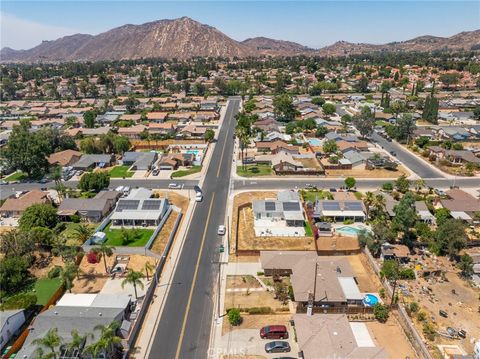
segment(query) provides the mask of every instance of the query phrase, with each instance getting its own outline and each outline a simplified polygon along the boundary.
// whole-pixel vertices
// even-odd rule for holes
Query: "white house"
[[[17,334],[17,333],[24,323],[26,318],[25,317],[23,309],[17,310],[0,311],[0,323],[1,327],[0,336],[0,350],[2,350],[12,337]]]

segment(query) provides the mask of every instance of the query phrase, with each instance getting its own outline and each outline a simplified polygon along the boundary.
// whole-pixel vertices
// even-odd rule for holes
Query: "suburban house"
[[[275,154],[281,152],[285,152],[291,154],[298,154],[299,152],[299,147],[297,146],[291,145],[283,141],[278,140],[270,142],[268,141],[260,142],[256,142],[255,146],[258,152],[269,153]]]
[[[372,339],[366,324],[362,322],[350,322],[345,314],[317,314],[312,316],[305,314],[294,314],[293,321],[301,355],[301,357],[305,359],[338,358],[353,359],[388,359],[389,355],[384,348],[377,347]]]
[[[331,219],[334,221],[344,221],[350,219],[356,222],[363,222],[366,218],[366,210],[362,200],[316,200],[313,215],[314,220],[322,221],[327,218]]]
[[[420,220],[426,223],[427,223],[431,224],[435,222],[435,216],[431,213],[426,204],[424,201],[415,201],[415,204],[416,212]]]
[[[172,154],[163,155],[159,161],[157,165],[160,170],[176,170],[180,166],[188,166],[192,165],[194,158],[193,154],[183,153],[170,153]]]
[[[144,125],[142,124],[138,124],[133,126],[127,127],[120,127],[118,130],[118,134],[129,138],[130,139],[138,139],[140,138],[140,134],[144,132],[148,128]]]
[[[150,170],[155,162],[158,158],[158,154],[155,152],[125,152],[122,159],[122,165],[129,165],[132,170],[141,170],[146,171]]]
[[[475,156],[472,151],[466,150],[448,150],[438,146],[432,146],[428,148],[429,151],[429,155],[432,160],[444,160],[448,161],[451,165],[460,165],[468,163],[480,164],[480,158]]]
[[[108,214],[115,205],[115,204],[122,194],[116,191],[102,191],[92,198],[65,198],[60,204],[57,212],[60,217],[69,217],[73,215],[77,215],[89,222],[98,222]]]
[[[180,132],[180,136],[188,138],[203,138],[206,132],[207,128],[205,127],[201,127],[193,125],[186,125]]]
[[[393,245],[389,243],[384,243],[381,247],[381,254],[380,256],[381,260],[397,260],[403,263],[408,263],[410,259],[410,251],[408,247],[404,245],[397,244]]]
[[[450,215],[454,218],[461,219],[471,223],[476,217],[476,213],[480,211],[480,199],[476,198],[460,189],[452,189],[446,192],[448,199],[441,199],[440,202],[442,206],[450,211]]]
[[[73,169],[78,170],[84,170],[93,169],[97,167],[103,168],[109,166],[113,163],[115,159],[113,155],[103,154],[84,154],[81,159],[72,165]]]
[[[20,196],[21,197],[7,198],[6,200],[0,208],[0,215],[4,217],[20,217],[27,208],[35,204],[42,204],[51,203],[50,199],[48,196],[48,192],[45,192],[35,189]]]
[[[56,166],[58,165],[64,167],[72,165],[74,163],[79,161],[82,155],[82,153],[78,151],[72,150],[65,150],[63,151],[58,152],[51,154],[48,158],[49,165]]]
[[[59,336],[63,339],[63,343],[69,343],[72,339],[72,331],[75,330],[82,336],[88,334],[85,341],[81,347],[80,352],[85,347],[98,340],[100,335],[100,331],[95,329],[96,327],[109,325],[115,321],[121,323],[121,328],[116,334],[123,338],[127,338],[131,327],[130,316],[132,309],[131,297],[127,295],[111,294],[65,294],[55,306],[39,314],[31,324],[29,333],[23,346],[17,354],[17,357],[29,359],[37,357],[36,350],[38,346],[33,342],[37,339],[43,338],[50,328],[57,328]],[[68,350],[67,346],[64,344],[60,346],[60,358],[80,358],[80,353],[78,349],[74,350]]]
[[[17,334],[25,322],[25,314],[23,309],[18,309],[16,310],[12,310],[0,311],[0,350],[2,350],[8,343],[13,336]]]
[[[254,228],[256,236],[305,236],[304,221],[305,219],[302,206],[297,192],[291,191],[283,191],[278,193],[276,199],[255,200],[252,204],[254,219]]]
[[[152,198],[152,192],[150,189],[142,188],[137,188],[132,190],[128,196],[119,200],[114,211],[111,216],[112,226],[133,227],[155,227],[159,225],[162,219],[168,210],[170,205],[166,199]]]
[[[363,310],[363,303],[364,295],[359,291],[354,273],[347,259],[329,256],[318,256],[313,252],[291,251],[260,251],[260,258],[261,265],[265,275],[286,275],[290,274],[290,278],[295,300],[297,304],[297,312],[305,312],[310,304],[314,311],[327,311],[331,308],[337,308],[336,312],[341,312],[342,308],[356,308]]]

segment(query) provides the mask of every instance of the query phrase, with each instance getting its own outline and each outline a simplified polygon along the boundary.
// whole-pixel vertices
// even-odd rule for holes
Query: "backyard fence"
[[[433,359],[433,358],[425,344],[422,338],[416,329],[414,325],[402,304],[397,304],[399,322],[403,329],[410,342],[417,352],[425,359]],[[365,253],[369,263],[376,274],[380,276],[380,268],[367,247],[364,247],[364,253]],[[382,281],[383,285],[390,298],[393,296],[393,290],[388,280],[384,279]]]

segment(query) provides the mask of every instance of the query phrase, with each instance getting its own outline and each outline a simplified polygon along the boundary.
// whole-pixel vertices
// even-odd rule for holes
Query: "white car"
[[[182,184],[174,183],[170,183],[168,186],[169,189],[182,189]]]
[[[195,200],[197,202],[201,202],[203,200],[203,196],[202,193],[196,193]]]
[[[226,231],[226,229],[225,225],[220,225],[218,228],[217,233],[219,235],[223,235],[221,236],[225,235]]]

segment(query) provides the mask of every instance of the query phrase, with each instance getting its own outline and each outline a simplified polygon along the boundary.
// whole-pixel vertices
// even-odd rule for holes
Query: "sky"
[[[423,35],[450,36],[459,32],[480,29],[480,1],[439,1],[431,0],[423,1],[395,0],[375,1],[319,1],[232,1],[131,1],[122,0],[86,1],[82,0],[46,1],[0,0],[0,47],[10,47],[14,49],[26,49],[36,46],[44,40],[52,40],[77,33],[97,34],[125,24],[141,24],[150,21],[188,16],[198,21],[215,27],[230,37],[240,41],[250,37],[262,36],[284,40],[294,41],[310,47],[317,48],[328,45],[340,40],[378,44],[404,40]]]

